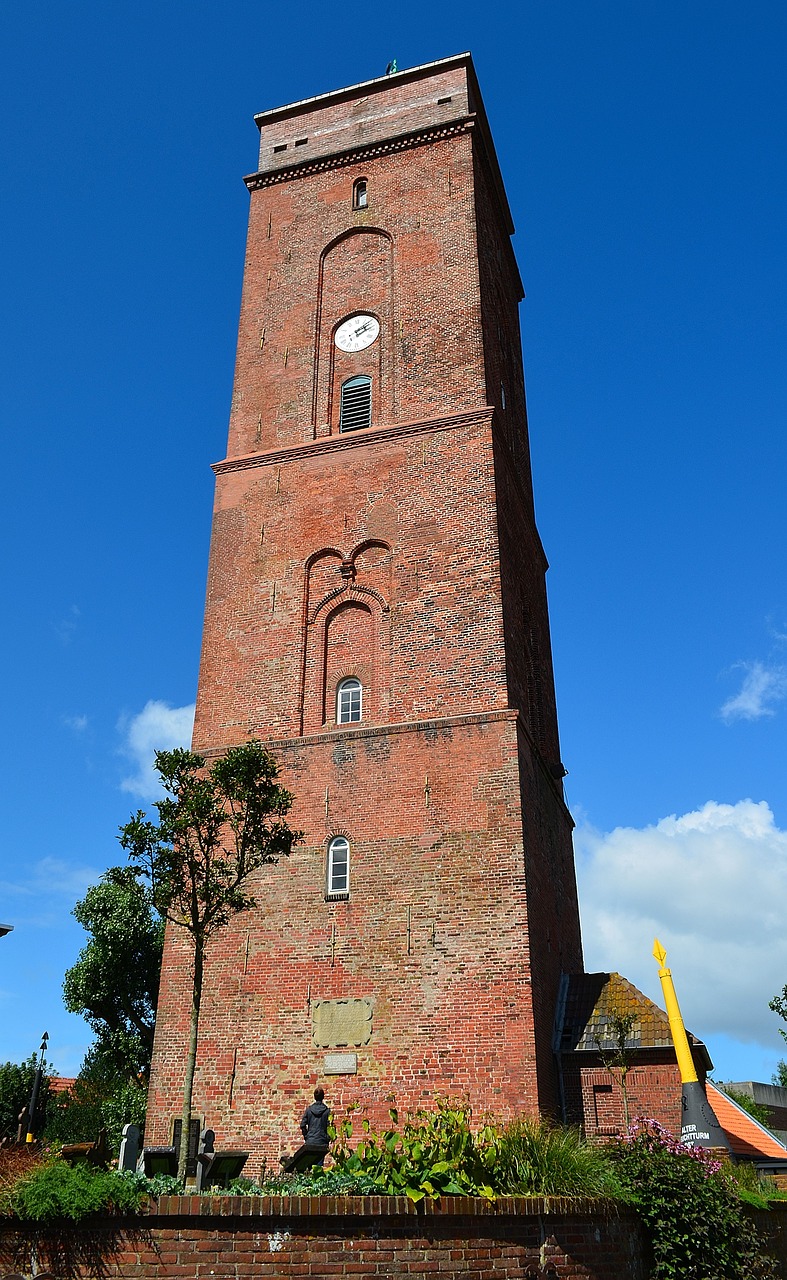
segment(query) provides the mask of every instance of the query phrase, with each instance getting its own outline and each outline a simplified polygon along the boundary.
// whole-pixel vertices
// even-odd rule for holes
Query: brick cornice
[[[303,748],[326,743],[413,733],[420,733],[487,723],[516,723],[520,713],[514,709],[503,709],[498,711],[488,711],[424,720],[379,724],[347,730],[337,730],[282,739],[261,739],[265,747],[273,752]],[[208,760],[224,755],[236,743],[210,748],[201,748],[196,742],[193,749]]]
[[[459,135],[474,129],[476,122],[475,114],[460,119],[397,135],[361,146],[316,157],[270,171],[260,172],[245,176],[243,180],[250,192],[312,174],[365,161]]]
[[[491,425],[494,409],[486,406],[480,409],[453,415],[369,428],[356,432],[324,437],[275,450],[243,455],[236,458],[228,458],[212,465],[212,469],[218,475],[249,468],[279,464],[297,459],[373,444],[385,443],[393,439],[478,425]]]

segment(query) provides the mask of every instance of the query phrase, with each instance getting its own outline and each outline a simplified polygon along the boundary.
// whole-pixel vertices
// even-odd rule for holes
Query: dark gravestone
[[[229,1183],[240,1176],[249,1156],[249,1152],[229,1150],[201,1154],[198,1158],[200,1166],[197,1175],[197,1191],[204,1191],[217,1187],[226,1188]]]
[[[226,1188],[229,1183],[241,1174],[249,1153],[240,1151],[215,1151],[215,1132],[207,1128],[201,1135],[197,1159],[196,1190],[200,1192],[216,1187]]]
[[[186,1177],[191,1178],[196,1175],[197,1167],[197,1158],[200,1142],[200,1122],[197,1118],[190,1121],[186,1171]],[[172,1144],[179,1154],[182,1129],[182,1119],[178,1118],[173,1121]]]
[[[142,1154],[142,1170],[147,1178],[151,1178],[161,1175],[177,1176],[178,1152],[174,1146],[160,1146],[158,1147],[144,1147]]]
[[[123,1127],[122,1138],[118,1160],[118,1169],[135,1171],[139,1158],[140,1129],[132,1124],[128,1124]]]

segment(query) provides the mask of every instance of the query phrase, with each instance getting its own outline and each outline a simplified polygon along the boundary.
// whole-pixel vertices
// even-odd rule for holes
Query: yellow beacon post
[[[682,1116],[681,1141],[686,1144],[709,1148],[729,1148],[729,1143],[707,1099],[703,1085],[699,1082],[684,1023],[681,1014],[670,969],[665,967],[666,951],[656,938],[652,953],[659,965],[659,976],[682,1083]]]

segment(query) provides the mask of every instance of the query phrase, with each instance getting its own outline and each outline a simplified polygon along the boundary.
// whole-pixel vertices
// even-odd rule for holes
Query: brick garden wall
[[[35,1246],[37,1272],[61,1279],[108,1280],[242,1280],[252,1276],[272,1280],[325,1280],[331,1277],[365,1280],[438,1276],[468,1280],[644,1280],[648,1273],[640,1228],[633,1212],[594,1202],[503,1198],[494,1203],[447,1197],[419,1212],[405,1199],[385,1197],[200,1198],[163,1196],[144,1218],[104,1218],[89,1225],[67,1225],[59,1232],[36,1228],[14,1229],[7,1220],[0,1221],[0,1280],[15,1280],[31,1271],[31,1246]],[[787,1280],[787,1206],[778,1205],[752,1215],[777,1263],[782,1280]]]
[[[447,1198],[419,1214],[405,1198],[369,1197],[267,1199],[163,1197],[145,1220],[107,1222],[86,1228],[70,1228],[50,1250],[39,1236],[38,1265],[51,1267],[57,1277],[67,1274],[66,1263],[79,1267],[75,1274],[132,1280],[159,1280],[182,1277],[192,1280],[243,1280],[250,1276],[280,1280],[389,1277],[460,1277],[464,1280],[644,1280],[639,1228],[629,1211],[607,1213],[596,1204],[504,1198],[491,1205],[482,1201]],[[31,1236],[2,1225],[0,1229],[0,1271],[26,1269],[26,1250]]]

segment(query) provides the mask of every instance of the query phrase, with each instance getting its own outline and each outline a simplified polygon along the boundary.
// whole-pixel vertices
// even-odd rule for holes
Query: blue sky
[[[61,1011],[61,979],[84,939],[70,912],[76,898],[121,854],[114,835],[133,807],[148,802],[150,752],[186,735],[196,682],[212,497],[210,463],[224,455],[248,203],[241,177],[256,167],[254,112],[380,74],[394,55],[401,68],[472,49],[516,223],[515,245],[527,293],[522,316],[538,519],[548,556],[552,627],[567,794],[575,816],[587,967],[618,969],[658,1000],[653,933],[665,943],[688,1025],[708,1042],[720,1079],[769,1079],[782,1044],[767,1000],[787,982],[787,778],[787,595],[784,571],[786,224],[784,56],[787,10],[777,3],[567,2],[363,6],[134,2],[53,4],[0,9],[0,101],[2,105],[0,390],[6,479],[2,511],[6,620],[0,636],[5,683],[0,822],[0,919],[16,926],[0,944],[0,1061],[28,1056],[48,1029],[55,1068],[73,1075],[90,1038],[85,1024]]]

